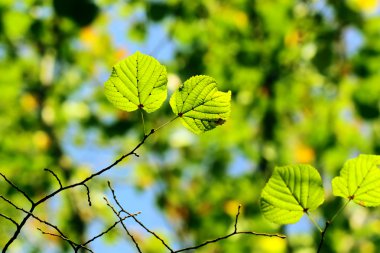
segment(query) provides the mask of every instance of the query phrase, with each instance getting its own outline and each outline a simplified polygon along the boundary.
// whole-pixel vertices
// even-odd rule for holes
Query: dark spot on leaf
[[[139,108],[141,109],[145,106],[143,104],[139,104],[138,107]]]
[[[355,195],[350,196],[348,198],[349,200],[353,200],[355,197]]]
[[[310,208],[304,208],[303,211],[305,213],[307,213],[309,209]]]
[[[225,120],[220,118],[216,121],[216,125],[222,125],[227,121]]]
[[[183,115],[183,113],[181,112],[177,114],[179,115],[177,116],[182,117]]]

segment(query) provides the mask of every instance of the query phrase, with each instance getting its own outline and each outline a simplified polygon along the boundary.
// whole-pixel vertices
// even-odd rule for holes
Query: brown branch
[[[200,248],[212,243],[218,242],[219,241],[224,240],[232,236],[240,234],[246,234],[258,236],[275,237],[282,238],[280,239],[285,239],[286,237],[285,235],[277,234],[260,233],[249,231],[238,231],[237,227],[238,223],[238,219],[240,215],[241,204],[240,206],[239,204],[237,213],[235,219],[234,227],[234,231],[231,233],[227,235],[210,240],[205,241],[205,242],[198,245],[185,248],[174,251],[173,253],[177,253]]]
[[[36,216],[32,213],[18,206],[12,202],[8,199],[3,196],[0,196],[0,198],[11,205],[16,209],[23,212],[24,213],[44,224],[56,230],[60,235],[60,237],[65,238],[67,238],[60,229],[56,226]],[[77,245],[77,244],[71,241],[67,240],[67,241],[71,242],[70,244],[73,248],[74,250],[74,244]],[[20,227],[20,224],[17,224],[17,229],[21,228]]]
[[[327,230],[331,224],[331,222],[330,221],[326,221],[325,226],[325,227],[321,233],[321,237],[318,247],[317,253],[321,252],[322,246],[323,244],[325,239],[325,235]]]
[[[135,221],[137,223],[146,231],[151,234],[161,242],[170,252],[174,252],[168,244],[160,237],[154,232],[149,229],[140,221],[135,217],[133,215],[132,217]],[[129,215],[131,214],[123,208],[119,202],[117,198],[114,190],[111,186],[110,182],[108,180],[108,185],[112,193],[113,197],[114,200],[119,207],[121,212],[123,212]]]
[[[117,221],[107,229],[106,230],[102,232],[90,239],[86,242],[82,244],[84,246],[92,242],[98,238],[104,235],[110,231],[114,228],[115,228],[117,224],[121,223],[120,219],[119,221]],[[126,217],[122,217],[121,220],[124,221],[126,219],[132,217],[130,216],[124,216]],[[141,213],[142,212],[137,212],[139,213],[132,214],[132,216],[135,216]]]
[[[0,216],[10,221],[14,224],[15,224],[17,228],[19,225],[15,220],[5,215],[0,213]]]
[[[59,184],[60,186],[60,188],[62,188],[62,184],[58,176],[51,170],[47,168],[44,169],[44,170],[51,173],[55,178]]]
[[[135,245],[135,246],[139,253],[143,253],[142,252],[137,242],[134,237],[129,231],[123,222],[122,218],[120,216],[120,212],[117,212],[113,206],[111,205],[107,199],[107,198],[104,197],[105,200],[107,204],[107,206],[109,206],[118,218],[124,229]]]
[[[85,184],[82,185],[86,188],[87,194],[87,198],[89,206],[91,206],[92,205],[90,195],[90,191],[87,185]]]
[[[33,206],[35,204],[31,198],[22,190],[16,185],[9,180],[8,181],[7,177],[0,172],[0,174],[8,184],[9,184],[16,190],[22,194],[32,205]]]
[[[69,243],[73,248],[76,253],[79,249],[84,249],[88,251],[93,253],[94,252],[90,249],[80,244],[78,244],[74,242],[68,238],[60,234],[56,234],[48,232],[46,232],[39,228],[37,228],[42,234],[47,235],[48,235],[60,238],[65,241]]]
[[[119,219],[105,231],[95,236],[83,244],[78,244],[74,242],[62,233],[58,227],[46,221],[41,219],[33,214],[36,207],[63,191],[80,186],[84,186],[87,191],[87,197],[89,205],[91,206],[90,191],[86,183],[92,179],[100,175],[114,167],[127,157],[132,155],[139,156],[136,152],[145,142],[149,136],[156,132],[162,126],[154,130],[153,128],[149,134],[144,135],[143,139],[128,153],[123,155],[110,165],[89,176],[80,182],[69,185],[63,187],[62,183],[58,177],[53,171],[46,169],[44,170],[51,173],[59,183],[60,188],[45,196],[35,202],[22,190],[5,177],[1,172],[0,174],[4,179],[4,180],[25,197],[31,204],[29,211],[19,207],[6,198],[0,195],[0,198],[16,208],[26,214],[20,223],[2,214],[0,216],[9,220],[16,225],[16,230],[11,238],[6,243],[2,252],[5,253],[11,244],[16,240],[27,220],[31,217],[48,226],[56,230],[58,234],[43,231],[39,229],[43,234],[59,237],[68,242],[75,251],[76,252],[80,249],[84,249],[93,252],[85,246],[88,244],[112,230],[119,223],[121,223],[124,229],[135,244],[138,251],[142,253],[138,244],[123,222],[127,218],[132,217],[136,223],[137,223],[147,232],[154,236],[157,239],[172,253],[181,252],[200,248],[208,244],[217,242],[238,234],[247,234],[259,236],[276,237],[284,239],[286,236],[278,234],[259,233],[250,231],[238,231],[237,225],[241,206],[239,206],[234,225],[234,231],[227,235],[211,240],[205,241],[204,243],[194,246],[181,249],[175,251],[160,237],[154,232],[149,229],[140,221],[134,216],[137,214],[131,214],[122,207],[118,200],[114,191],[109,181],[108,185],[112,193],[114,200],[120,209],[120,211],[118,211],[105,199],[108,205]],[[322,246],[324,236],[323,232],[320,247]],[[122,212],[129,216],[121,217]],[[326,222],[325,232],[328,226]]]
[[[10,181],[1,173],[0,174],[4,179],[8,183],[15,189],[24,195],[32,205],[28,213],[23,219],[18,226],[12,237],[7,241],[2,251],[4,253],[6,252],[9,247],[17,238],[26,222],[31,216],[36,207],[63,191],[80,186],[84,186],[87,182],[109,170],[118,164],[127,157],[131,155],[136,155],[136,151],[141,147],[150,136],[157,131],[153,128],[148,134],[144,135],[143,139],[128,153],[123,155],[112,164],[102,169],[97,172],[92,174],[88,177],[81,181],[80,182],[65,186],[60,188],[35,202],[22,190]],[[59,181],[58,177],[55,178]],[[52,171],[50,171],[53,175]],[[89,193],[88,196],[89,198]]]
[[[200,248],[209,244],[217,242],[238,234],[246,234],[258,236],[275,237],[282,238],[280,239],[285,239],[286,237],[285,235],[277,234],[261,233],[249,231],[238,231],[238,219],[240,215],[241,205],[239,205],[234,224],[234,231],[231,233],[227,235],[210,240],[206,241],[203,243],[198,245],[177,250],[174,251],[164,240],[155,233],[147,228],[144,224],[135,217],[133,215],[132,217],[137,223],[149,233],[153,235],[156,238],[172,253],[177,253]],[[127,214],[130,214],[122,207],[117,198],[114,190],[111,186],[110,182],[108,182],[108,185],[112,193],[113,197],[114,200],[120,209],[121,210],[117,213],[123,212]],[[107,200],[107,205],[108,205],[112,208],[115,214],[117,214],[116,210],[111,206]],[[137,247],[139,246],[135,243]],[[141,252],[140,249],[139,252]]]

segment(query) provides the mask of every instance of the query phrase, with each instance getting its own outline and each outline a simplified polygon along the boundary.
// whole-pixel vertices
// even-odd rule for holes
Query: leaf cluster
[[[379,192],[380,194],[380,156],[376,155],[366,155],[362,154],[355,158],[348,160],[340,171],[340,175],[336,177],[332,180],[332,185],[333,195],[345,198],[347,200],[346,204],[333,215],[330,220],[326,221],[326,226],[323,230],[310,216],[310,212],[316,210],[324,201],[325,196],[321,177],[318,171],[310,165],[293,165],[276,167],[272,175],[262,191],[260,201],[262,213],[269,221],[279,224],[289,224],[298,222],[305,213],[321,232],[323,238],[327,228],[346,206],[351,201],[364,207],[374,207],[380,205]],[[320,249],[322,244],[321,239]]]
[[[110,77],[105,83],[105,94],[109,101],[116,107],[122,110],[128,111],[143,110],[150,113],[160,108],[167,96],[167,69],[151,56],[137,52],[114,65],[112,73]],[[216,126],[224,124],[230,113],[230,108],[231,92],[224,92],[218,91],[216,82],[213,78],[204,75],[200,75],[189,78],[170,98],[170,104],[176,117],[180,118],[184,126],[193,132],[199,134],[214,129]]]

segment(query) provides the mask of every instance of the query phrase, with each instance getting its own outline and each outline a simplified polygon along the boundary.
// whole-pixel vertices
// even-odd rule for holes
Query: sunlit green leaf
[[[230,112],[230,108],[231,92],[224,92],[218,91],[216,81],[211,77],[203,75],[199,75],[190,78],[173,94],[170,100],[170,104],[174,113],[180,117],[184,125],[193,132],[198,134],[212,129],[219,125],[221,125],[228,119]]]
[[[276,167],[273,174],[264,188],[261,195],[261,209],[264,216],[269,220],[275,223],[282,224],[288,224],[297,222],[302,216],[306,212],[314,210],[324,202],[324,194],[321,177],[316,169],[309,165],[289,165],[291,166]]]
[[[147,112],[152,112],[158,109],[166,99],[167,93],[167,75],[166,68],[162,65],[153,57],[137,52],[114,65],[111,76],[105,83],[105,94],[109,101],[116,107],[122,110],[129,111],[133,111],[139,108],[143,109]]]
[[[359,157],[348,160],[344,165],[340,172],[340,176],[334,178],[332,181],[333,194],[336,196],[340,196],[352,200],[356,203],[363,206],[379,206],[380,204],[380,156],[376,155],[360,155]]]

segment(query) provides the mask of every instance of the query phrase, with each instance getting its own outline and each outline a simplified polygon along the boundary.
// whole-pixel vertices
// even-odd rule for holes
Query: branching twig
[[[126,227],[123,221],[129,217],[133,218],[135,222],[139,224],[144,230],[152,235],[157,239],[172,253],[177,253],[200,248],[208,244],[217,242],[238,234],[246,234],[259,236],[276,237],[284,239],[286,236],[278,234],[259,233],[250,231],[238,231],[237,227],[241,206],[239,206],[234,225],[234,231],[227,235],[211,240],[205,241],[204,243],[194,246],[181,249],[175,251],[159,236],[153,231],[147,228],[141,221],[136,218],[136,214],[132,214],[125,210],[120,203],[117,198],[114,190],[108,181],[108,185],[112,193],[113,198],[120,210],[118,211],[112,206],[106,198],[105,199],[108,205],[119,219],[107,229],[99,234],[90,239],[86,242],[81,244],[76,243],[63,234],[63,232],[56,226],[36,216],[33,212],[36,207],[63,191],[80,186],[85,186],[87,193],[88,204],[91,206],[90,191],[86,183],[92,179],[100,175],[114,167],[127,157],[132,155],[139,156],[136,152],[145,142],[148,138],[158,130],[178,118],[176,117],[156,129],[152,129],[149,133],[144,135],[143,139],[128,153],[124,154],[110,165],[96,172],[79,182],[64,186],[57,175],[49,169],[45,169],[45,171],[50,172],[55,178],[59,184],[59,188],[51,193],[43,197],[37,201],[33,201],[26,193],[8,179],[1,172],[0,174],[9,185],[22,194],[31,204],[29,211],[19,207],[8,199],[2,196],[0,198],[16,208],[18,210],[26,214],[20,223],[1,213],[0,216],[10,221],[16,225],[16,230],[11,238],[6,243],[2,252],[5,253],[11,244],[16,240],[27,220],[31,217],[48,226],[54,229],[59,234],[43,231],[42,229],[38,228],[42,233],[60,238],[68,242],[76,253],[80,249],[84,249],[90,252],[94,252],[85,245],[87,245],[110,231],[117,226],[120,222],[127,233],[134,243],[139,253],[142,253],[140,248],[136,240]],[[328,225],[326,222],[326,226],[322,234],[322,239],[319,248],[322,246],[325,230],[326,232]],[[128,215],[125,217],[121,216],[122,212]]]
[[[119,221],[117,221],[107,229],[104,231],[93,237],[86,242],[82,244],[84,246],[92,242],[98,238],[106,234],[114,228],[115,228],[117,224],[121,223],[120,219]],[[122,217],[121,220],[124,221],[126,219],[132,217],[130,216],[125,216],[127,217]],[[135,216],[141,213],[139,211],[138,213],[132,214],[132,216]]]
[[[286,237],[285,235],[277,234],[260,233],[249,231],[238,231],[237,227],[238,223],[238,219],[240,214],[241,205],[238,206],[238,211],[236,215],[234,226],[234,231],[231,233],[227,235],[210,240],[205,241],[205,242],[198,245],[185,248],[174,251],[173,253],[177,253],[200,248],[209,244],[217,242],[238,234],[246,234],[259,236],[276,237],[283,239],[287,238]]]
[[[13,235],[6,243],[2,251],[4,253],[6,252],[9,247],[17,238],[26,222],[32,215],[36,207],[63,191],[80,186],[85,186],[86,188],[85,183],[109,170],[118,164],[127,157],[131,155],[136,155],[136,150],[138,150],[152,134],[154,134],[157,130],[153,129],[147,134],[145,134],[143,138],[130,152],[123,155],[112,164],[102,169],[97,172],[92,174],[80,182],[69,185],[62,187],[60,182],[57,176],[49,170],[56,178],[60,184],[60,188],[49,194],[43,197],[35,202],[22,190],[10,181],[1,173],[0,174],[8,184],[9,184],[15,189],[24,195],[32,205],[27,214],[23,219],[18,225],[16,230]]]
[[[246,234],[258,236],[277,237],[283,239],[287,238],[285,235],[277,234],[260,233],[249,231],[238,231],[238,220],[240,213],[241,205],[239,205],[237,214],[236,214],[234,226],[234,231],[227,235],[210,240],[206,241],[203,243],[198,245],[185,248],[177,250],[173,250],[164,240],[155,233],[149,229],[140,221],[136,217],[132,216],[133,219],[143,228],[149,233],[159,240],[160,240],[163,245],[172,253],[177,253],[200,248],[209,244],[217,242],[238,234]],[[116,203],[121,210],[118,212],[110,205],[106,198],[107,204],[114,212],[116,214],[123,212],[129,214],[121,205],[117,198],[114,190],[111,186],[110,182],[107,183],[112,193],[113,198]],[[140,253],[142,253],[138,247],[137,243],[134,241]]]
[[[46,235],[55,236],[53,237],[58,237],[67,242],[72,246],[75,252],[76,252],[80,249],[84,249],[88,251],[93,253],[94,252],[90,249],[84,246],[85,245],[78,244],[74,242],[68,238],[60,234],[56,234],[44,231],[42,229],[38,228],[37,228],[42,234]]]
[[[76,253],[77,251],[78,250],[76,249],[81,248],[93,253],[94,252],[90,249],[82,245],[78,244],[74,242],[68,238],[60,234],[56,234],[49,232],[44,231],[40,228],[36,228],[44,235],[48,235],[61,238],[63,240],[69,243],[73,248]]]
[[[32,213],[18,206],[12,202],[8,199],[3,196],[0,196],[0,198],[11,205],[18,210],[21,211],[26,214],[44,224],[56,230],[60,235],[60,237],[65,238],[67,238],[60,229],[56,226],[44,220],[43,220]],[[68,241],[73,248],[77,244],[67,239],[65,240]],[[21,224],[17,224],[17,229],[19,229],[20,225]]]
[[[145,230],[149,233],[151,234],[161,242],[170,252],[174,252],[165,241],[154,232],[149,229],[140,221],[135,217],[133,216],[132,218],[134,219],[136,223],[137,223]],[[114,200],[120,209],[120,211],[125,213],[129,215],[131,214],[123,208],[119,202],[117,198],[114,190],[111,186],[110,182],[108,180],[108,185],[112,193],[113,197]]]
[[[338,215],[344,210],[351,201],[353,199],[348,199],[344,205],[343,204],[331,219],[326,221],[324,229],[321,232],[321,238],[318,247],[317,253],[319,253],[321,251],[323,243],[324,243],[325,237],[326,232],[329,227],[333,222]]]
[[[107,198],[104,197],[105,200],[107,204],[107,206],[109,206],[118,218],[124,229],[135,245],[135,246],[139,253],[143,253],[142,252],[137,242],[134,237],[129,231],[126,227],[124,223],[123,222],[122,218],[120,216],[120,212],[117,212],[113,206],[111,205],[107,199]]]

